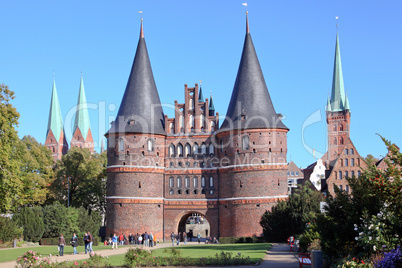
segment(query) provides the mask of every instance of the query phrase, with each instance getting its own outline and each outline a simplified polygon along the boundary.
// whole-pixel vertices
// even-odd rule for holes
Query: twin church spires
[[[45,144],[51,151],[54,161],[61,159],[62,155],[66,154],[68,150],[68,144],[66,138],[60,106],[55,81],[53,81],[53,85],[50,110]],[[76,108],[75,121],[72,130],[73,135],[70,143],[70,147],[89,148],[92,153],[94,150],[94,144],[90,126],[90,123],[86,98],[84,89],[83,78],[81,77],[78,100]]]

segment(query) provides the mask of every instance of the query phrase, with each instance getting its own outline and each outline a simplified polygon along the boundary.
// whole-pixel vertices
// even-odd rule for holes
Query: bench
[[[311,257],[309,253],[300,253],[299,256],[298,260],[299,262],[299,268],[302,268],[304,264],[305,265],[310,265],[311,267]]]

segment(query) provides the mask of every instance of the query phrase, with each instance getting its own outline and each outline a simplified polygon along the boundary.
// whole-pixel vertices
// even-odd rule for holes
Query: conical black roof
[[[239,129],[288,129],[281,121],[281,117],[276,113],[271,100],[253,43],[248,28],[248,21],[247,24],[247,30],[241,59],[236,79],[231,98],[226,117],[221,126],[220,131]]]
[[[131,71],[124,95],[122,99],[118,113],[115,121],[108,132],[108,134],[117,133],[140,133],[159,134],[166,135],[164,128],[164,115],[154,78],[143,33],[142,21],[141,23],[141,33]]]

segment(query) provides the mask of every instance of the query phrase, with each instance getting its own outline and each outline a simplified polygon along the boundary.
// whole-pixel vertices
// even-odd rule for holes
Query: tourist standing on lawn
[[[155,247],[156,245],[156,236],[157,235],[153,234],[153,241]]]
[[[150,232],[148,236],[149,238],[149,247],[153,247],[153,234],[151,233]]]
[[[180,241],[180,234],[178,231],[177,237],[176,235],[177,245],[179,245]]]
[[[171,233],[172,246],[174,246],[175,236],[174,232]]]
[[[92,250],[93,241],[93,237],[90,233],[89,231],[88,233],[88,249],[89,253],[92,253],[93,249]]]
[[[201,234],[199,232],[197,235],[198,241],[199,244],[200,242]]]
[[[116,248],[117,249],[118,249],[117,244],[117,242],[118,238],[116,234],[113,234],[112,241],[112,250],[115,246]]]
[[[59,256],[63,256],[64,254],[65,238],[64,240],[63,234],[60,234],[58,245],[59,247]]]
[[[78,245],[78,238],[75,233],[74,233],[70,243],[71,243],[71,245],[73,246],[74,254],[73,252],[74,256],[76,254],[78,254],[77,249],[76,249]]]
[[[149,246],[149,236],[147,232],[145,232],[144,237],[144,246]]]
[[[84,235],[83,242],[84,240],[85,254],[87,254],[88,246],[89,242],[88,244],[88,235],[86,232]]]
[[[143,244],[142,243],[143,238],[142,235],[139,235],[138,240],[139,245]]]

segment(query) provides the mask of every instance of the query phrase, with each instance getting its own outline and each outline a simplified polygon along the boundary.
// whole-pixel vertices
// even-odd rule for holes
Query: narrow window
[[[340,131],[343,131],[343,125],[341,123],[340,127]]]
[[[184,119],[183,115],[180,115],[179,118],[179,128],[182,129],[184,128]]]
[[[193,180],[194,187],[197,188],[198,186],[198,178],[196,177],[194,177]]]
[[[120,138],[119,143],[119,151],[124,151],[124,139],[122,138]]]
[[[191,178],[187,177],[185,179],[185,187],[189,188],[190,186],[190,179]]]
[[[192,110],[194,109],[194,100],[191,98],[189,102],[189,109]]]
[[[182,182],[181,177],[178,177],[177,180],[177,187],[181,188],[182,186]]]
[[[206,145],[204,142],[201,146],[201,155],[206,155]]]
[[[338,139],[334,138],[333,143],[335,145],[337,145],[337,140]]]
[[[349,177],[348,176],[348,171],[345,171],[345,178]]]
[[[344,140],[342,136],[340,139],[340,145],[343,145],[344,144]]]
[[[209,154],[210,156],[214,156],[214,153],[215,149],[213,144],[211,142],[209,145]]]
[[[348,165],[348,159],[344,159],[345,166],[347,167]]]
[[[197,143],[196,142],[193,146],[193,155],[197,155],[198,153],[199,148]]]
[[[171,157],[175,157],[175,146],[172,144],[170,144],[169,149],[169,156]]]
[[[220,147],[222,154],[224,151],[224,143],[222,138],[220,141]]]
[[[214,178],[211,176],[209,179],[209,186],[212,187],[214,186]]]
[[[204,116],[202,113],[200,116],[200,128],[203,129],[205,125],[205,123],[204,120],[205,122]]]
[[[359,169],[357,172],[357,176],[360,177],[361,175],[361,171]]]
[[[349,185],[346,185],[345,188],[346,188],[346,192],[349,193]]]
[[[248,134],[247,136],[243,136],[242,143],[242,150],[248,150],[249,148],[249,139]]]
[[[174,186],[174,179],[175,178],[171,177],[169,179],[169,187],[173,188]]]
[[[339,171],[339,179],[342,179],[342,171]]]
[[[212,120],[210,124],[211,130],[211,132],[214,132],[215,130],[215,122],[213,121]]]
[[[191,155],[191,148],[190,144],[187,143],[185,146],[185,155],[186,157],[190,157]]]
[[[181,143],[179,143],[177,147],[177,156],[179,157],[183,157],[183,147]]]
[[[355,172],[353,171],[351,171],[351,177],[354,177],[355,176]]]
[[[174,124],[172,123],[170,123],[170,133],[174,134]]]
[[[341,185],[340,184],[339,188],[342,192],[343,189],[343,186]]]
[[[205,176],[201,177],[201,187],[205,187],[205,177],[203,177]]]
[[[147,144],[147,150],[150,152],[152,152],[154,148],[153,144],[153,140],[152,139],[148,139]]]
[[[355,165],[354,160],[354,158],[352,158],[351,161],[350,166],[354,166]]]
[[[348,151],[349,153],[348,149],[345,149],[345,155],[348,155]]]
[[[194,116],[192,115],[190,115],[190,128],[194,128]]]
[[[353,156],[354,152],[354,149],[352,149],[354,148],[350,149],[350,154],[352,154]]]

